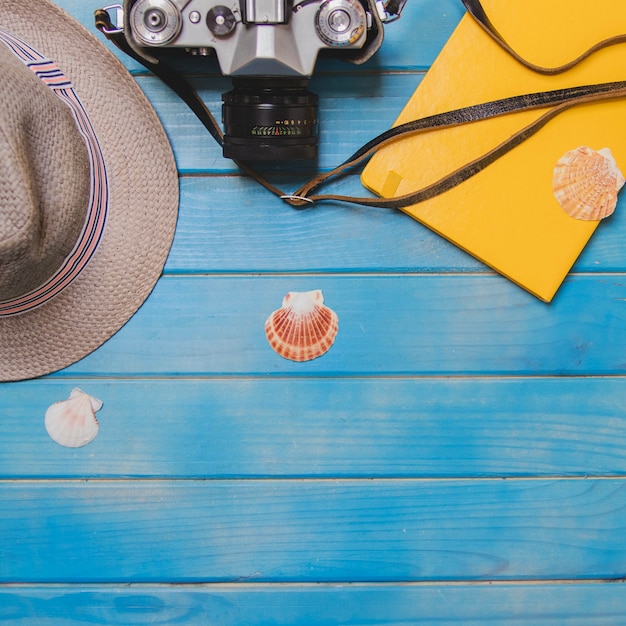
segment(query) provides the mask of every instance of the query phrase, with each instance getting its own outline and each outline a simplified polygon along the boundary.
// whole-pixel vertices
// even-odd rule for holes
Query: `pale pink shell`
[[[616,206],[618,193],[626,181],[620,171],[610,150],[606,148],[596,151],[584,145],[568,152],[557,162],[553,174],[553,185],[554,195],[565,212],[572,217],[582,220],[600,220],[612,214]]]
[[[324,300],[320,290],[305,292],[289,292],[283,299],[282,307],[271,314],[265,324],[266,336],[271,346],[278,354],[287,359],[300,362],[315,359],[328,351],[334,342],[338,329],[338,318],[335,312],[323,304]]]
[[[83,446],[94,440],[100,427],[94,413],[102,407],[102,402],[75,387],[71,393],[69,399],[52,404],[47,410],[45,416],[45,426],[48,433],[53,440],[63,446],[75,448]]]

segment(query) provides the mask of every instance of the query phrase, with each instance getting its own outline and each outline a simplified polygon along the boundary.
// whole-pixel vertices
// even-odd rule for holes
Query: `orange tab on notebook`
[[[478,174],[442,195],[405,209],[408,214],[546,302],[550,301],[600,222],[575,219],[564,212],[552,191],[552,177],[555,166],[565,153],[582,145],[597,150],[609,148],[622,172],[626,172],[626,99],[577,106],[557,116],[536,134]],[[600,50],[568,72],[553,76],[540,75],[520,64],[492,40],[470,16],[466,14],[398,118],[395,125],[438,113],[510,96],[626,79],[626,43]],[[497,0],[483,0],[484,9],[504,39],[527,60],[542,66],[557,66],[574,59],[597,42],[626,32],[626,9],[622,0],[550,0],[528,0],[502,3]],[[382,197],[402,196],[428,185],[487,152],[542,115],[546,109],[516,113],[403,139],[378,151],[362,173],[362,184]]]

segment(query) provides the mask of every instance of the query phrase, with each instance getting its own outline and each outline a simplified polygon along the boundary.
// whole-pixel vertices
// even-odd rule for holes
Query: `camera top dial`
[[[321,40],[326,44],[334,47],[347,46],[358,40],[366,28],[367,20],[365,11],[361,3],[357,0],[323,0],[316,15],[316,31]]]
[[[208,11],[206,19],[207,26],[210,32],[217,37],[224,37],[230,34],[234,29],[236,25],[236,17],[231,9],[222,5],[216,5]]]
[[[165,46],[174,40],[179,34],[181,27],[181,18],[180,11],[171,0],[138,0],[134,5],[130,13],[130,19],[134,34],[145,44],[153,46]]]

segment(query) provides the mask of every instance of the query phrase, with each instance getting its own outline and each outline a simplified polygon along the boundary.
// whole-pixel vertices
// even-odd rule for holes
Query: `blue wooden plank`
[[[0,583],[197,582],[369,582],[471,580],[610,579],[624,576],[626,486],[623,479],[511,480],[412,480],[154,481],[101,481],[47,482],[10,481],[0,483]]]
[[[571,476],[622,476],[626,474],[625,379],[621,378],[457,379],[408,379],[138,380],[132,381],[50,379],[5,386],[0,394],[0,478],[84,478],[88,477],[201,478],[369,478]],[[105,402],[99,414],[100,430],[96,440],[81,450],[62,448],[48,438],[42,422],[47,405],[67,397],[74,384]]]
[[[170,92],[125,58],[163,119],[183,175],[181,217],[166,276],[142,310],[119,335],[79,365],[44,380],[0,386],[0,579],[0,622],[30,624],[77,623],[346,624],[623,624],[626,599],[620,584],[589,583],[624,577],[624,358],[624,272],[622,211],[603,223],[574,268],[583,275],[570,277],[551,306],[540,303],[402,215],[330,205],[301,213],[285,207],[240,177]],[[409,0],[404,18],[389,28],[383,50],[362,69],[324,60],[311,84],[322,97],[323,126],[320,159],[308,169],[329,168],[393,119],[463,13],[459,0]],[[308,365],[285,362],[269,350],[262,333],[264,319],[288,290],[320,288],[340,316],[340,335],[328,355]],[[42,429],[43,409],[66,395],[75,383],[105,400],[99,437],[85,449],[67,450],[53,444]],[[184,65],[215,112],[228,79],[219,78],[214,60],[199,72]],[[217,580],[295,581],[293,585],[245,584],[171,587],[157,583]],[[58,0],[92,29],[92,13],[99,0]],[[272,173],[289,184],[308,172],[288,165],[289,174]],[[357,179],[350,177],[341,188],[361,193]],[[352,579],[390,583],[346,586]],[[490,584],[469,585],[458,582],[477,579]],[[51,582],[32,588],[23,582]]]
[[[248,178],[235,176],[186,176],[181,179],[181,203],[176,235],[166,268],[169,273],[202,272],[302,272],[474,272],[493,273],[488,268],[403,213],[388,210],[323,204],[304,210],[292,209]],[[622,244],[626,231],[626,194],[621,197],[614,215],[600,224],[590,242],[573,268],[572,272],[622,272],[626,270],[626,250]],[[348,177],[333,186],[342,193],[362,196],[366,193],[356,178]],[[291,193],[306,177],[272,175],[272,180]]]
[[[566,282],[552,304],[546,305],[500,276],[434,276],[428,275],[372,276],[287,275],[283,276],[208,276],[164,277],[139,313],[102,348],[56,376],[109,375],[283,375],[297,376],[316,375],[466,375],[477,374],[592,375],[624,374],[623,346],[626,342],[626,289],[622,275],[574,276]],[[264,335],[265,319],[278,307],[287,291],[323,290],[327,305],[338,312],[340,330],[330,352],[312,361],[297,364],[273,353]]]
[[[621,583],[594,584],[384,585],[325,585],[305,586],[275,585],[224,585],[161,587],[146,586],[110,587],[81,586],[0,588],[0,618],[12,624],[51,626],[75,624],[106,624],[110,626],[128,626],[135,624],[238,626],[246,625],[263,626],[326,626],[338,624],[345,626],[398,626],[412,624],[444,626],[483,626],[488,625],[562,626],[566,624],[590,626],[623,626],[626,609],[626,594]]]
[[[264,167],[269,170],[314,172],[318,170],[328,170],[338,165],[365,143],[391,126],[422,78],[423,73],[410,73],[396,74],[348,74],[315,76],[310,82],[310,90],[319,95],[320,118],[319,157],[314,161],[293,162]],[[233,173],[239,171],[233,162],[222,157],[221,149],[189,109],[155,77],[139,76],[137,81],[152,103],[160,117],[172,143],[179,169],[184,174],[211,172]],[[221,121],[221,94],[231,89],[231,79],[223,77],[202,77],[193,76],[190,80],[217,120]],[[356,107],[360,115],[353,115]]]
[[[381,209],[370,209],[323,204],[307,210],[296,210],[286,205],[249,179],[236,177],[186,177],[181,180],[181,207],[176,235],[166,268],[169,273],[198,272],[292,272],[431,271],[490,271],[469,256],[402,213]],[[357,180],[349,179],[336,188],[353,193],[364,193]],[[296,180],[276,177],[275,181],[290,193],[296,188]]]

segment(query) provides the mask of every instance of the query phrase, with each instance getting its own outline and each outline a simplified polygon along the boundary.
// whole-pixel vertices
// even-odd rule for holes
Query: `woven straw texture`
[[[80,235],[89,205],[90,180],[87,148],[68,105],[64,102],[13,53],[4,45],[0,45],[0,65],[5,83],[0,91],[0,204],[2,210],[0,221],[0,302],[18,297],[42,285],[62,264]]]
[[[176,166],[169,142],[156,114],[140,89],[124,67],[96,38],[64,12],[45,0],[3,0],[0,4],[0,28],[18,37],[43,54],[56,61],[63,72],[71,81],[90,118],[102,147],[109,178],[109,214],[103,239],[96,253],[78,279],[48,303],[28,313],[0,319],[0,380],[17,380],[35,377],[61,369],[82,358],[100,346],[127,322],[149,295],[160,275],[174,236],[178,206],[178,180]]]

